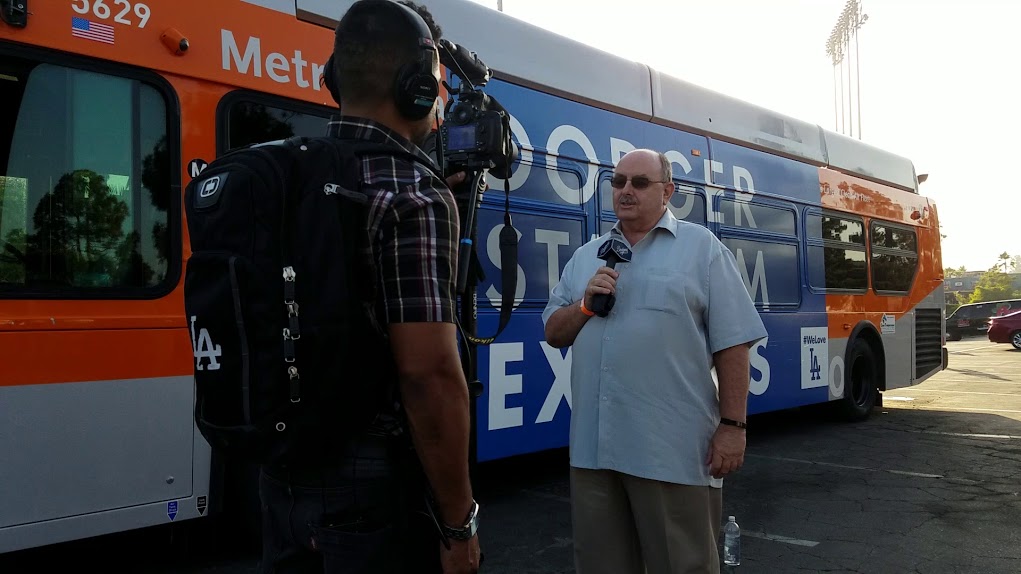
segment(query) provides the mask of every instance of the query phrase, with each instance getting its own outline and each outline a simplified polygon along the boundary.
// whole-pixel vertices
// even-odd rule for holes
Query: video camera
[[[448,99],[444,112],[444,122],[440,128],[440,147],[445,173],[488,169],[493,176],[505,180],[510,178],[512,165],[518,159],[518,149],[512,140],[508,113],[495,98],[481,91],[493,74],[490,68],[478,58],[477,54],[444,39],[439,41],[440,62],[461,80],[457,91],[444,81],[445,88],[457,97]]]

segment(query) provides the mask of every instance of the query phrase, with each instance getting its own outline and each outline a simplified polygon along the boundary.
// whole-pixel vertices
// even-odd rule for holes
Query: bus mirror
[[[22,28],[26,27],[28,14],[28,0],[0,0],[0,15],[5,23],[13,27]]]

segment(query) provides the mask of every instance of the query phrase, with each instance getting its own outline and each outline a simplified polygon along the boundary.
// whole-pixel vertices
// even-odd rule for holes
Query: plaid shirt
[[[455,318],[456,295],[455,289],[459,227],[457,204],[445,182],[423,166],[393,156],[369,154],[362,158],[362,184],[370,202],[367,252],[381,288],[383,320],[387,323],[420,322],[453,322]],[[435,162],[416,145],[387,127],[367,119],[342,116],[336,123],[338,138],[395,144],[421,157],[422,163],[435,168]]]

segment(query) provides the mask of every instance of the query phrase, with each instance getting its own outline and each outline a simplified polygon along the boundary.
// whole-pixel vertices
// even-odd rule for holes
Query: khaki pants
[[[632,476],[609,470],[591,470],[571,467],[571,498],[576,574],[655,574],[720,573],[720,560],[717,544],[722,520],[722,489],[666,483]]]

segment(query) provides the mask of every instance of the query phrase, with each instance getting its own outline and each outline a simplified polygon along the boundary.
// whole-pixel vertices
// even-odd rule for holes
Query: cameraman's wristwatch
[[[479,504],[473,499],[471,510],[465,524],[459,527],[451,527],[441,523],[441,528],[446,537],[456,540],[469,540],[474,537],[478,529],[479,513]]]

